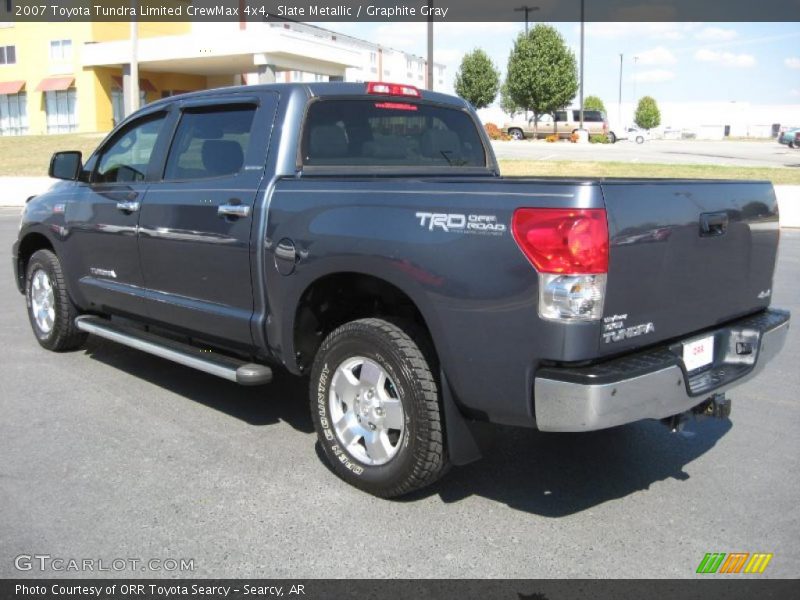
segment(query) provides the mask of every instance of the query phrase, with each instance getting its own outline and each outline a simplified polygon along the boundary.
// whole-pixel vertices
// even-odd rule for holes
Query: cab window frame
[[[258,115],[261,102],[258,97],[247,96],[238,98],[224,97],[207,98],[186,100],[178,105],[176,110],[175,119],[156,179],[160,183],[186,183],[217,180],[238,177],[244,173],[248,164],[248,158],[252,155],[257,136],[253,135],[255,129],[258,122]],[[247,146],[242,148],[243,154],[243,161],[239,170],[233,173],[200,177],[167,177],[167,171],[171,153],[180,133],[180,127],[187,112],[191,114],[221,112],[228,112],[236,110],[240,110],[244,108],[252,109],[252,117],[247,142]]]

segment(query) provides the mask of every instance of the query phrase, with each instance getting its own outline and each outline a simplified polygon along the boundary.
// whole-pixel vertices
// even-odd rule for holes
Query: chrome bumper
[[[713,335],[724,344],[717,344],[714,365],[703,373],[687,375],[677,352],[678,344],[639,355],[629,364],[653,364],[653,371],[626,378],[622,376],[611,381],[597,374],[620,373],[626,370],[626,358],[610,362],[614,364],[578,369],[543,368],[534,383],[534,402],[537,427],[542,431],[571,432],[598,430],[646,419],[663,419],[692,409],[713,394],[724,392],[755,377],[784,346],[790,322],[789,314],[783,311],[769,310],[755,317],[747,318],[698,337]],[[740,339],[757,340],[757,350],[746,360],[736,355],[735,342]],[[659,368],[658,362],[671,365]]]

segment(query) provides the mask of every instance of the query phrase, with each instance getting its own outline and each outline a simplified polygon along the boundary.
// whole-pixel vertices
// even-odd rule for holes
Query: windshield
[[[474,122],[466,111],[423,103],[378,98],[349,100],[326,100],[315,102],[310,106],[304,131],[302,148],[303,164],[307,166],[335,166],[460,167],[486,167],[486,157],[484,148]]]

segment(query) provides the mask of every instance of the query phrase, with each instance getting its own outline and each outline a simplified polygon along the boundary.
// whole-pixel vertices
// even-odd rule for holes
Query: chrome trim
[[[186,354],[112,329],[94,321],[94,317],[79,317],[74,321],[78,329],[98,336],[171,361],[232,381],[237,383],[237,369],[220,365],[195,357]]]
[[[140,207],[140,203],[136,201],[121,201],[116,204],[117,209],[124,212],[137,212]]]
[[[587,385],[536,377],[534,385],[535,413],[538,430],[553,432],[577,432],[604,429],[645,419],[662,419],[687,411],[701,403],[712,393],[721,393],[740,385],[758,375],[770,360],[778,354],[785,344],[790,321],[786,321],[777,327],[763,333],[759,351],[754,368],[744,376],[703,396],[689,396],[681,367],[673,366],[644,375],[607,384]]]
[[[222,205],[218,207],[217,216],[224,216],[239,217],[241,218],[249,216],[250,212],[250,205]]]

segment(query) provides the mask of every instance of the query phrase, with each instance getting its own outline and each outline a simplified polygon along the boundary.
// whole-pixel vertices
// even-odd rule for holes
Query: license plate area
[[[682,348],[682,356],[685,368],[688,373],[692,373],[712,364],[714,359],[714,350],[715,338],[714,335],[683,343]]]

